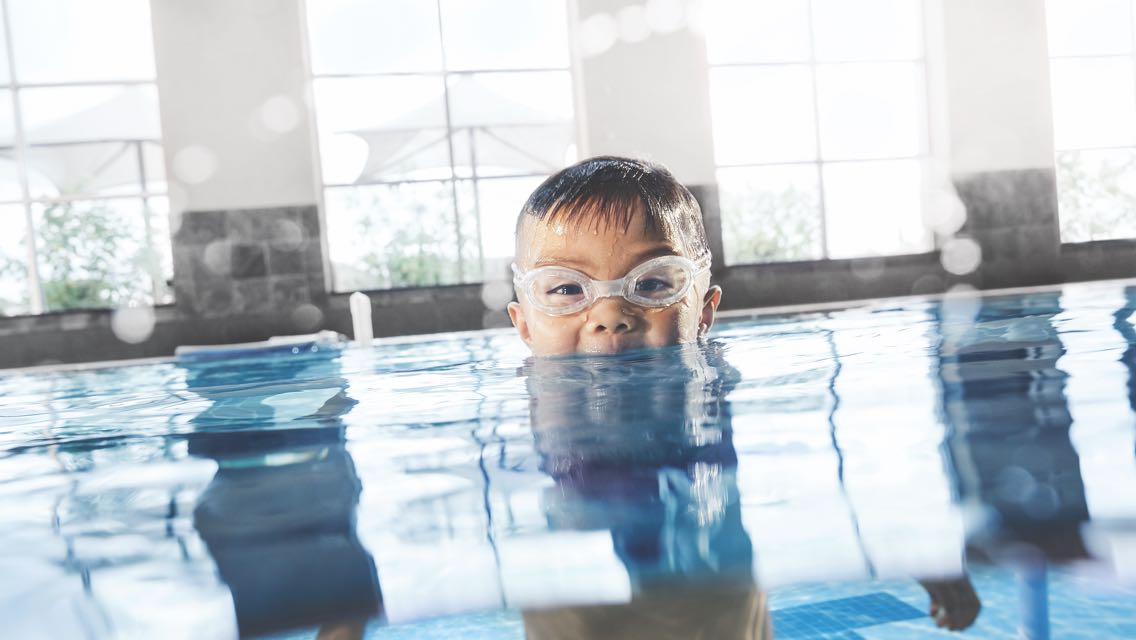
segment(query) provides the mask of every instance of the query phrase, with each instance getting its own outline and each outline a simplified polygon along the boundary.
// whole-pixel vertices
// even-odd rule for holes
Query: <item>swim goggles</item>
[[[651,259],[637,266],[621,279],[605,281],[596,280],[578,271],[565,267],[549,266],[523,271],[513,262],[514,283],[536,309],[549,315],[557,316],[573,314],[583,310],[601,298],[619,296],[634,304],[650,308],[661,308],[672,305],[686,295],[698,275],[709,269],[709,257],[704,257],[695,262],[685,257],[669,255]]]

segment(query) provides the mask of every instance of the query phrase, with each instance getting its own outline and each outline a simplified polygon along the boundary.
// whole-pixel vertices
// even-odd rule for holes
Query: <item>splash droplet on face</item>
[[[566,226],[562,223],[558,223],[554,225],[552,230],[554,235],[559,236],[564,236],[567,232]]]

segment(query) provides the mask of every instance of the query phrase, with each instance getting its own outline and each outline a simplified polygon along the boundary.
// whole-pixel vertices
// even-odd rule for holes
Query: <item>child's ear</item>
[[[526,344],[531,346],[531,336],[523,310],[519,302],[510,302],[508,306],[508,313],[513,324],[516,328],[520,337]]]
[[[699,336],[705,336],[713,325],[717,308],[719,306],[722,294],[722,288],[717,285],[712,285],[704,296],[698,332]]]

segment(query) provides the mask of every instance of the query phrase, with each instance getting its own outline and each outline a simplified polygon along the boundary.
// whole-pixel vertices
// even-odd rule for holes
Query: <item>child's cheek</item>
[[[648,315],[647,346],[658,347],[671,346],[693,341],[693,333],[687,330],[687,326],[690,322],[690,312],[685,302],[679,302],[673,306],[655,312]]]
[[[533,325],[535,329],[533,345],[539,355],[560,355],[575,352],[581,321],[577,316],[555,317],[537,313],[533,319]]]
[[[672,320],[672,325],[676,338],[676,343],[696,342],[698,334],[698,325],[701,315],[701,309],[698,303],[698,298],[695,292],[691,291],[685,298],[673,307],[675,314]]]

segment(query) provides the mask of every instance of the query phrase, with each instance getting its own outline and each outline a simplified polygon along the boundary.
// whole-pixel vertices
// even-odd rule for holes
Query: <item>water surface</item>
[[[383,344],[371,350],[320,346],[255,357],[0,375],[0,609],[11,637],[197,637],[278,632],[369,618],[371,634],[441,616],[522,610],[531,635],[562,612],[631,611],[640,620],[689,631],[747,612],[765,616],[769,592],[779,637],[789,637],[789,607],[819,600],[822,589],[858,584],[971,585],[974,573],[1002,571],[1019,582],[1022,604],[1008,617],[1021,625],[1044,608],[1047,575],[1072,576],[1088,603],[1073,614],[1094,627],[1090,637],[1125,637],[1136,607],[1105,610],[1104,599],[1132,592],[1136,570],[1136,285],[1101,283],[1026,294],[875,303],[839,311],[735,318],[721,323],[708,344],[602,358],[532,359],[508,331],[465,334]],[[990,593],[975,629],[997,618]],[[712,599],[730,611],[707,609],[697,594],[723,594]]]

